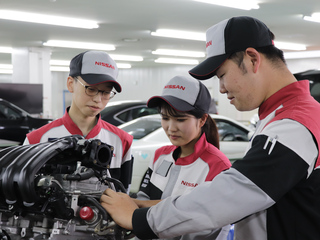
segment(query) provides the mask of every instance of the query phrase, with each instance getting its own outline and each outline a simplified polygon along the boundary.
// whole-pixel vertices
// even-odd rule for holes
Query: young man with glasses
[[[122,89],[116,79],[118,75],[118,69],[116,63],[107,53],[99,51],[86,51],[76,56],[71,60],[69,77],[67,79],[67,87],[72,96],[72,101],[71,106],[67,108],[63,117],[56,120],[28,134],[25,140],[24,144],[34,144],[48,141],[70,135],[80,135],[88,139],[98,139],[114,147],[113,156],[110,167],[110,172],[111,176],[121,181],[128,192],[131,181],[133,160],[131,154],[132,136],[117,127],[102,120],[100,114],[110,100],[116,93],[113,88],[119,93]]]

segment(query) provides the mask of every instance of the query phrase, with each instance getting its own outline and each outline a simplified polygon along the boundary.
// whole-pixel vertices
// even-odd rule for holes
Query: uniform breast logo
[[[186,181],[182,180],[181,182],[181,186],[182,185],[190,187],[195,187],[199,184],[197,183],[190,183]]]

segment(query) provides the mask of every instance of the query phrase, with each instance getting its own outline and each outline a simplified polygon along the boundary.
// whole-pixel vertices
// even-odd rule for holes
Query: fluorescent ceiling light
[[[190,51],[177,50],[167,49],[157,49],[156,51],[152,51],[152,54],[163,55],[175,56],[190,57],[197,57],[202,58],[200,57],[205,57],[205,53],[204,52]]]
[[[320,12],[316,12],[316,13],[311,14],[311,16],[304,16],[303,19],[308,21],[319,22],[320,24]]]
[[[125,55],[120,55],[110,54],[110,56],[113,60],[117,61],[115,60],[124,61],[143,61],[143,57],[139,56]]]
[[[206,41],[206,35],[205,33],[195,32],[184,31],[169,29],[159,29],[155,31],[157,32],[151,32],[151,35],[156,36],[173,38],[184,39],[202,41]]]
[[[185,59],[169,58],[159,58],[154,61],[157,63],[167,63],[178,64],[195,65],[199,64],[199,61],[197,60],[189,59]]]
[[[242,1],[236,0],[193,0],[195,1],[205,3],[222,6],[227,7],[240,9],[244,10],[259,9],[259,6],[256,1],[252,0],[240,0]]]
[[[284,55],[285,59],[296,59],[313,58],[320,58],[320,51],[303,51],[299,52],[284,52]]]
[[[0,64],[0,74],[12,74],[13,72],[13,68],[12,64]]]
[[[306,45],[300,44],[291,43],[287,42],[279,42],[275,41],[274,43],[276,47],[280,49],[291,50],[306,50]]]
[[[0,64],[0,69],[13,69],[13,65],[11,64]]]
[[[59,72],[69,72],[70,71],[69,67],[59,66],[50,66],[50,71]]]
[[[12,53],[13,49],[10,47],[0,47],[0,53]]]
[[[50,40],[48,41],[43,43],[44,46],[59,47],[70,48],[85,49],[98,50],[102,50],[106,51],[115,50],[115,46],[113,45],[108,44],[104,44],[85,42],[80,42],[68,41],[54,40]]]
[[[13,72],[13,70],[7,69],[0,69],[0,74],[12,74]]]
[[[19,21],[36,23],[63,26],[69,27],[84,28],[89,29],[98,28],[99,26],[97,22],[89,20],[74,18],[55,16],[51,15],[39,14],[24,12],[5,10],[0,10],[0,19],[13,20]]]
[[[50,65],[61,66],[69,66],[70,62],[71,61],[63,60],[50,60]]]

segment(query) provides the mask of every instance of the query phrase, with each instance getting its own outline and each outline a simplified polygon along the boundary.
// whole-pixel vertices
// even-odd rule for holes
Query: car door
[[[237,160],[241,159],[244,155],[248,145],[249,141],[249,132],[245,129],[226,120],[216,119],[216,125],[217,125],[220,137],[220,150],[225,153],[231,162],[232,163]]]
[[[2,139],[14,141],[21,143],[23,142],[25,138],[27,133],[29,132],[29,128],[27,124],[26,118],[22,113],[17,111],[9,106],[4,104],[0,101],[0,139]]]

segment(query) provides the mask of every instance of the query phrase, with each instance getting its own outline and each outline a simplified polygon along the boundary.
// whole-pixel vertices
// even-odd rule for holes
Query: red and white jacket
[[[154,160],[150,165],[141,185],[140,190],[137,194],[137,198],[141,200],[151,200],[164,199],[170,196],[176,196],[187,193],[196,188],[199,184],[210,181],[216,177],[221,172],[230,168],[231,164],[229,160],[221,151],[211,144],[207,142],[205,134],[202,135],[195,145],[194,149],[194,153],[186,157],[179,158],[176,156],[180,153],[180,148],[172,145],[162,147],[156,150]],[[230,226],[228,225],[220,230],[208,230],[185,235],[174,239],[179,240],[206,239],[210,240],[217,239],[226,239]]]
[[[131,151],[131,146],[133,139],[133,137],[121,129],[117,128],[117,127],[102,120],[100,114],[97,117],[97,123],[91,131],[85,137],[85,139],[99,139],[103,142],[114,147],[113,156],[109,169],[111,176],[121,181],[126,189],[128,190],[131,183],[132,175],[132,167],[133,163]],[[44,142],[71,135],[82,135],[81,131],[78,127],[72,120],[69,115],[67,109],[63,117],[56,120],[42,127],[27,134],[24,144],[34,144]]]

